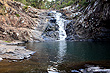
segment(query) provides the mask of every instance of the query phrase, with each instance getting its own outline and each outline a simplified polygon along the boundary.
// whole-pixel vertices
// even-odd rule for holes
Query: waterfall
[[[70,20],[66,20],[63,18],[61,17],[63,16],[60,12],[54,11],[50,11],[48,14],[48,18],[47,16],[48,21],[47,24],[48,24],[45,29],[42,35],[43,39],[47,41],[64,41],[67,36],[66,33],[65,29],[67,24],[70,23]]]
[[[66,36],[67,37],[65,29],[65,24],[63,23],[67,20],[63,20],[65,19],[61,18],[62,14],[58,12],[54,11],[52,11],[56,14],[54,16],[56,20],[56,22],[59,27],[59,40],[61,41],[65,40]]]
[[[66,52],[67,44],[65,40],[66,36],[67,37],[65,29],[65,23],[66,19],[65,21],[62,17],[61,19],[62,14],[58,12],[54,11],[51,12],[55,14],[53,15],[56,20],[56,23],[59,27],[58,31],[59,35],[58,39],[59,43],[58,41],[59,46],[58,44],[59,49],[58,47],[59,50],[58,51],[57,59],[58,57],[57,62],[53,62],[53,63],[52,67],[50,64],[48,68],[47,67],[48,73],[59,73],[57,67],[58,63],[62,63]]]

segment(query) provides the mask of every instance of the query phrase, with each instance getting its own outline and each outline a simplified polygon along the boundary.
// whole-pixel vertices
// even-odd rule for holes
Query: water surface
[[[9,62],[9,60],[5,60],[0,62],[0,67],[1,65],[0,71],[3,72],[7,72],[11,73],[13,72],[24,73],[28,72],[35,73],[47,72],[47,70],[53,67],[54,68],[56,68],[56,70],[60,70],[59,69],[68,71],[69,70],[71,69],[84,67],[84,65],[89,64],[99,65],[105,67],[110,68],[110,46],[109,42],[77,42],[61,41],[57,41],[53,42],[46,42],[34,43],[30,43],[26,44],[28,50],[29,49],[37,52],[28,60],[26,60],[15,62]]]
[[[110,60],[110,46],[109,42],[77,42],[61,41],[58,41],[54,42],[49,42],[33,43],[28,43],[27,48],[33,50],[34,50],[41,55],[44,55],[48,57],[49,61],[53,61],[57,62],[56,61],[60,62],[65,61],[70,61],[68,62],[73,61],[95,61],[106,60]]]

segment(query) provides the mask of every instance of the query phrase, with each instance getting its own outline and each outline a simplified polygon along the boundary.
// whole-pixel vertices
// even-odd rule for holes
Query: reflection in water
[[[50,73],[70,73],[72,72],[67,72],[72,70],[74,71],[74,69],[76,70],[83,69],[86,67],[84,66],[88,64],[92,65],[96,65],[100,66],[104,68],[110,68],[110,42],[78,42],[62,41],[56,41],[54,42],[50,41],[52,42],[48,42],[32,43],[32,42],[27,44],[26,46],[26,48],[32,50],[37,52],[28,60],[24,60],[19,62],[9,62],[5,60],[0,62],[0,73],[47,73],[47,70]],[[62,72],[62,71],[66,71],[66,72]]]
[[[64,22],[65,21],[62,17],[61,19],[62,14],[55,11],[52,12],[56,14],[54,16],[56,20],[57,25],[58,23],[59,29],[59,41],[58,39],[59,43],[58,46],[59,44],[58,48],[58,52],[57,57],[58,58],[57,62],[53,62],[53,64],[56,63],[57,64],[58,63],[62,63],[64,57],[66,52],[67,44],[65,40],[66,36],[67,38],[66,32],[64,28],[65,25]],[[50,70],[49,73],[51,73],[53,72],[51,71],[56,72],[58,71],[56,67],[57,65],[50,66],[50,64],[48,70]]]
[[[57,48],[59,48],[58,52],[58,56],[56,57],[58,57],[58,61],[56,62],[61,63],[62,62],[65,55],[66,55],[66,51],[67,45],[66,41],[60,41],[59,43],[59,47]]]
[[[42,59],[44,62],[44,58],[46,59],[47,57],[47,61],[60,62],[64,61],[68,62],[72,62],[75,61],[73,62],[86,61],[95,61],[106,60],[110,60],[110,46],[109,44],[110,42],[77,42],[62,41],[58,41],[54,42],[49,42],[33,43],[28,43],[27,48],[31,50],[36,51],[36,52],[33,57],[39,58],[40,63]]]
[[[64,57],[66,54],[67,44],[65,40],[63,41],[59,41],[58,48],[58,52],[57,59],[58,57],[57,62],[52,61],[53,64],[48,66],[47,71],[48,69],[48,73],[58,73],[57,67],[58,65],[58,63],[62,63],[64,61]]]

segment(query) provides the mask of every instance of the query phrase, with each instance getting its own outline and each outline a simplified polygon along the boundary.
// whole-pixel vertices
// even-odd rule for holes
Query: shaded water
[[[48,55],[49,60],[52,61],[60,61],[61,63],[62,59],[64,61],[87,61],[102,60],[110,60],[110,46],[109,42],[71,42],[67,41],[69,42],[65,41],[57,41],[55,42],[50,42],[34,43],[29,43],[27,46],[28,49],[32,48],[32,50],[36,50],[38,52],[42,55]]]
[[[26,44],[27,48],[37,52],[28,60],[26,60],[15,62],[7,62],[10,60],[5,60],[0,62],[0,69],[1,73],[7,72],[12,73],[12,72],[15,73],[39,73],[46,72],[52,68],[54,68],[55,71],[63,70],[64,71],[69,72],[70,69],[76,69],[83,68],[85,64],[99,65],[104,67],[106,68],[110,68],[110,46],[109,42],[77,42],[62,41],[58,41],[54,42],[46,42],[34,43],[30,43]],[[62,73],[64,73],[63,71]]]

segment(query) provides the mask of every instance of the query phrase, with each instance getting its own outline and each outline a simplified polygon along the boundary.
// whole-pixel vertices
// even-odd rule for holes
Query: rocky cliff
[[[3,40],[11,41],[15,40],[28,41],[43,41],[42,37],[41,36],[41,35],[43,31],[44,28],[45,30],[44,23],[46,27],[46,25],[45,22],[46,24],[45,16],[41,16],[44,15],[42,14],[48,11],[46,10],[36,9],[30,6],[27,6],[19,2],[8,1],[6,2],[0,1],[0,39]]]
[[[59,28],[57,24],[56,26],[56,20],[50,12],[49,10],[36,9],[30,6],[27,6],[23,4],[18,2],[8,1],[6,2],[0,1],[0,39],[5,40],[11,41],[13,40],[32,41],[36,41],[36,40],[40,41],[44,41],[45,37],[51,39],[58,39],[58,30]],[[80,5],[80,3],[73,4],[72,6],[69,6],[61,9],[60,12],[63,13],[61,17],[68,21],[64,23],[66,23],[66,28],[65,28],[67,36],[66,40],[81,41],[106,41],[110,40],[110,24],[109,26],[110,20],[110,1],[108,0],[87,0],[84,4]],[[68,22],[69,19],[72,22]],[[42,37],[43,35],[43,39]]]
[[[67,25],[66,29],[67,37],[68,35],[67,40],[83,41],[106,41],[110,40],[110,1],[108,0],[87,0],[86,5],[84,6],[82,6],[78,4],[75,5],[74,3],[73,6],[71,6],[61,9],[61,12],[65,13],[68,19],[72,19],[73,21]]]

